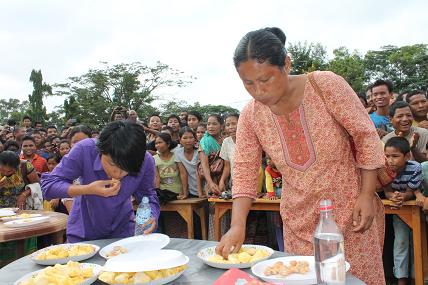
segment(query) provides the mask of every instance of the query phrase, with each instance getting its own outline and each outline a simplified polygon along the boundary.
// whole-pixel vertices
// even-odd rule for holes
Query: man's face
[[[162,125],[160,117],[156,116],[153,116],[151,117],[150,118],[148,127],[155,130],[160,130],[162,126]]]
[[[47,131],[47,136],[57,136],[57,129],[53,128],[48,128]]]
[[[137,118],[137,113],[133,110],[132,109],[129,113],[129,119],[134,120],[138,119]]]
[[[41,123],[36,123],[35,126],[36,129],[42,128],[43,127]]]
[[[24,127],[26,128],[30,128],[31,126],[31,120],[29,119],[24,119],[23,122]]]
[[[33,156],[36,152],[37,150],[35,144],[32,140],[24,140],[22,144],[22,150],[24,155],[27,156]]]
[[[179,115],[180,120],[183,122],[187,122],[188,113],[186,112],[181,112]]]
[[[37,133],[38,134],[33,134],[32,136],[34,139],[36,143],[36,146],[40,146],[42,141],[42,139],[41,135]]]
[[[122,114],[120,113],[116,113],[114,116],[114,121],[120,121],[124,119]]]
[[[412,125],[413,120],[413,116],[410,107],[406,107],[402,108],[396,109],[394,116],[391,118],[391,122],[395,130],[399,132],[404,132],[402,133],[407,134],[409,132]]]
[[[384,152],[389,166],[392,170],[399,172],[405,167],[406,161],[410,159],[410,155],[408,154],[404,154],[394,147],[386,147]]]
[[[415,117],[423,118],[427,119],[428,105],[428,101],[425,95],[423,94],[417,94],[410,97],[409,101],[410,108],[412,112]]]
[[[372,98],[374,103],[376,107],[382,107],[389,106],[392,94],[388,91],[388,87],[385,85],[381,85],[372,88]]]

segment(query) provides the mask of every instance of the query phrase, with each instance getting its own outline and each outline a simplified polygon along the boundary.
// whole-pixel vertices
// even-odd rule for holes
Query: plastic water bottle
[[[322,200],[320,203],[320,220],[314,234],[314,247],[315,263],[317,278],[317,284],[328,285],[332,285],[345,284],[346,276],[346,271],[344,245],[344,239],[340,230],[334,221],[332,201],[328,200]]]
[[[150,206],[148,197],[143,197],[141,202],[138,207],[136,214],[135,233],[135,235],[142,235],[144,232],[148,227],[147,225],[144,229],[142,225],[148,221],[151,217],[151,208]]]

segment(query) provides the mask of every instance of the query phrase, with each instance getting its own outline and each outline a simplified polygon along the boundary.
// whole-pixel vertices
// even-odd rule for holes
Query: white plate
[[[120,246],[126,248],[130,254],[134,250],[142,251],[151,250],[159,250],[169,244],[170,239],[167,235],[156,233],[152,234],[135,236],[123,239],[110,244],[102,248],[99,253],[103,258],[108,259],[107,254],[112,251],[115,246]]]
[[[85,268],[90,266],[93,267],[94,273],[94,275],[90,278],[87,279],[83,282],[78,285],[89,285],[96,281],[101,270],[101,266],[96,264],[88,263],[81,263],[81,265],[84,269]],[[21,282],[25,281],[33,276],[37,275],[36,274],[45,269],[41,269],[27,274],[25,275],[14,283],[13,285],[20,285]]]
[[[316,278],[315,264],[315,260],[314,256],[289,256],[267,260],[256,264],[251,268],[253,274],[265,281],[276,284],[280,283],[280,285],[284,283],[288,285],[298,285],[315,284],[317,283]],[[268,276],[264,275],[264,271],[267,266],[273,266],[275,263],[280,261],[286,264],[293,260],[298,261],[307,261],[309,264],[309,272],[302,274],[291,274],[285,277],[281,277],[278,275],[274,275]],[[346,262],[346,271],[348,271],[350,267],[350,263]]]
[[[41,216],[43,217],[39,217],[24,219],[20,219],[7,222],[6,222],[3,224],[9,227],[24,227],[37,224],[42,223],[49,219],[49,217],[47,216]]]
[[[41,217],[43,215],[39,214],[28,214],[30,215],[29,217],[21,216],[23,214],[19,214],[17,215],[5,217],[2,217],[1,220],[4,221],[8,221],[22,219],[28,219],[37,217]]]
[[[103,267],[103,271],[114,272],[140,272],[172,268],[180,266],[185,265],[189,262],[189,258],[180,251],[176,250],[154,250],[150,251],[135,251],[130,253],[122,254],[112,258],[108,259],[106,263]]]
[[[137,283],[133,285],[161,285],[166,284],[175,280],[179,278],[186,270],[185,268],[184,270],[174,275],[169,276],[165,278],[154,280],[147,283]],[[110,284],[112,285],[123,285],[125,284],[116,283]],[[104,283],[107,284],[109,283]]]
[[[73,244],[62,244],[50,246],[39,250],[35,252],[30,255],[30,259],[37,264],[43,265],[47,265],[64,264],[71,260],[72,261],[80,261],[88,259],[92,257],[99,251],[100,247],[96,245],[92,244],[84,243],[75,243]],[[36,259],[37,256],[43,252],[56,247],[70,247],[75,245],[89,245],[93,247],[94,251],[90,253],[83,255],[73,256],[64,258],[56,259],[52,259],[40,260]]]
[[[16,207],[10,207],[8,208],[0,208],[0,211],[5,210],[16,212],[20,209]]]
[[[248,263],[239,263],[235,264],[227,263],[222,263],[212,262],[208,260],[210,257],[216,254],[215,251],[216,246],[209,247],[201,250],[198,252],[197,257],[203,261],[206,264],[213,267],[222,269],[239,268],[248,268],[257,263],[261,261],[263,261],[270,258],[270,257],[274,252],[274,250],[268,247],[259,245],[242,245],[242,247],[246,248],[250,248],[261,249],[265,250],[270,254],[266,257],[258,260],[254,262]]]
[[[3,208],[1,209],[0,210],[0,217],[7,217],[14,216],[16,215],[15,211],[12,210],[12,208]]]

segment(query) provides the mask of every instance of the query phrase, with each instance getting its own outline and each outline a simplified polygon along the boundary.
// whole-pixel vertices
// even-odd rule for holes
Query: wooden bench
[[[201,223],[202,238],[207,241],[207,231],[206,220],[205,207],[207,203],[207,198],[188,198],[183,200],[176,200],[169,202],[165,205],[161,205],[161,211],[168,212],[177,212],[185,221],[187,225],[188,235],[188,239],[194,239],[193,214],[193,211],[199,216]]]
[[[229,200],[214,198],[209,198],[207,202],[215,202],[214,207],[215,211],[214,216],[214,236],[215,240],[219,241],[221,237],[221,219],[228,211],[232,209],[233,200]],[[263,211],[279,211],[280,207],[280,200],[257,199],[251,206],[250,210]]]
[[[413,235],[414,266],[415,276],[415,285],[424,285],[424,277],[428,279],[428,257],[427,242],[426,223],[425,216],[421,208],[422,207],[417,206],[414,200],[405,202],[400,209],[392,209],[391,206],[393,206],[392,202],[388,200],[382,200],[385,210],[385,214],[393,214],[397,215],[412,229]]]

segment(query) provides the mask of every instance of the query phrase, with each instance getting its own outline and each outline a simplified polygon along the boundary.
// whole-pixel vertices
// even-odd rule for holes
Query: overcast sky
[[[16,98],[26,101],[33,88],[28,80],[32,69],[41,69],[45,81],[50,84],[65,82],[67,77],[81,75],[89,69],[98,67],[101,60],[113,64],[138,61],[151,66],[158,60],[198,78],[192,85],[184,88],[164,91],[159,94],[164,100],[179,99],[192,103],[198,101],[204,104],[224,104],[240,109],[249,99],[234,69],[232,62],[233,51],[242,36],[248,31],[268,26],[278,26],[284,30],[290,42],[305,41],[322,43],[330,53],[335,48],[342,46],[364,52],[390,44],[399,46],[420,43],[428,43],[428,5],[426,0],[391,1],[375,1],[363,0],[357,1],[335,0],[314,1],[266,0],[261,1],[235,0],[129,1],[94,1],[86,0],[60,1],[0,0],[0,98]],[[45,100],[49,111],[62,102],[58,97]]]

